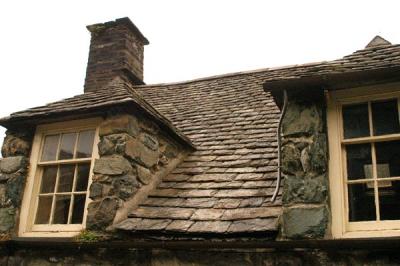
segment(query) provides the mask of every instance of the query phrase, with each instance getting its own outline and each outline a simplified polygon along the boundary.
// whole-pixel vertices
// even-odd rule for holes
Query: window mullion
[[[70,203],[69,210],[68,218],[68,222],[66,223],[70,224],[71,223],[72,215],[73,206],[74,200],[74,193],[73,193],[75,190],[77,176],[78,168],[78,164],[75,164],[74,174],[72,188]]]
[[[59,180],[60,172],[60,166],[57,167],[57,172],[55,186],[53,196],[51,209],[50,214],[49,224],[52,224],[53,222],[54,208],[55,210],[56,197],[55,193],[57,192]]]
[[[377,171],[376,157],[375,150],[375,143],[371,143],[372,164],[372,168],[374,183],[374,194],[376,210],[376,215],[377,221],[380,221],[380,210],[379,199],[378,190]]]

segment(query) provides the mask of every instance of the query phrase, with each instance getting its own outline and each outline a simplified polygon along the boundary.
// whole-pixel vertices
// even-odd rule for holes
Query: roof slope
[[[278,217],[281,211],[280,197],[273,205],[270,200],[274,190],[277,170],[276,133],[279,111],[270,95],[264,92],[262,86],[264,80],[268,75],[268,71],[263,73],[240,75],[175,85],[136,87],[137,91],[154,106],[163,113],[192,141],[198,149],[191,154],[170,174],[164,178],[162,182],[136,210],[131,213],[131,218],[119,225],[120,229],[139,231],[160,230],[175,232],[206,233],[236,233],[266,231],[276,231]]]
[[[396,66],[400,66],[400,45],[383,45],[364,49],[338,60],[333,61],[231,74],[172,84],[140,86],[135,88],[147,101],[164,114],[196,145],[197,150],[189,156],[170,174],[164,178],[158,188],[149,195],[148,199],[132,212],[129,218],[116,227],[120,229],[139,232],[144,231],[220,234],[258,232],[272,232],[277,230],[277,221],[281,211],[281,197],[274,203],[269,202],[274,189],[277,170],[276,133],[279,111],[270,94],[263,91],[263,83],[269,80],[289,79],[343,72],[348,72]]]
[[[94,109],[113,106],[126,103],[133,103],[156,120],[155,121],[162,125],[175,134],[182,140],[191,146],[192,145],[191,141],[174,126],[166,117],[153,107],[134,90],[131,84],[122,78],[117,76],[103,88],[96,91],[88,92],[41,106],[13,113],[9,116],[0,119],[0,124],[6,127],[11,124],[20,122],[29,123],[31,118],[40,119],[45,119],[48,117],[56,115],[63,115],[67,113],[88,112]]]

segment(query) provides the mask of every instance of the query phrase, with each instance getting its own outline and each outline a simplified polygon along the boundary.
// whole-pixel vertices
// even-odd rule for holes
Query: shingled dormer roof
[[[103,88],[95,91],[89,92],[44,105],[13,113],[9,116],[0,119],[0,125],[8,128],[16,125],[33,126],[40,123],[47,123],[61,119],[65,120],[65,117],[69,117],[76,120],[79,116],[86,116],[104,112],[109,108],[127,104],[135,107],[149,115],[152,119],[168,132],[178,137],[178,139],[193,147],[192,142],[172,124],[165,116],[155,109],[134,90],[131,83],[120,77],[116,77]]]

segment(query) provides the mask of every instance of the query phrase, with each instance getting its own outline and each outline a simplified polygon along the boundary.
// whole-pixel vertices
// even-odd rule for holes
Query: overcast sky
[[[117,1],[88,1],[21,1],[3,1],[0,5],[0,71],[1,79],[0,116],[6,116],[12,112],[40,105],[82,93],[90,39],[90,35],[86,29],[86,25],[113,20],[117,18],[128,16],[148,39],[151,43],[145,49],[145,80],[146,84],[186,80],[206,76],[253,69],[336,59],[362,48],[376,35],[380,35],[393,43],[400,43],[400,1],[338,1],[284,1],[237,1],[233,0],[169,1]],[[0,144],[5,131],[0,127]]]

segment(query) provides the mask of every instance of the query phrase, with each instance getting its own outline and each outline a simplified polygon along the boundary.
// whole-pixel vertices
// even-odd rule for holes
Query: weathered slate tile
[[[158,206],[177,207],[181,207],[185,199],[181,198],[157,198],[149,197],[151,198],[147,198],[141,205],[142,206],[153,206],[157,207]]]
[[[282,212],[282,208],[280,207],[261,207],[257,208],[244,208],[230,209],[226,210],[221,218],[221,220],[233,220],[250,219],[259,218],[274,217],[278,217]]]
[[[136,231],[143,231],[158,230],[162,230],[166,228],[172,221],[173,220],[167,219],[143,219],[129,218],[117,225],[116,228],[121,230]]]
[[[219,209],[199,209],[194,212],[194,213],[190,218],[190,220],[217,220],[223,215],[224,211],[225,210]]]
[[[223,199],[219,199],[217,203],[214,206],[214,208],[229,209],[233,209],[238,207],[241,202],[241,199],[227,198],[221,198]]]
[[[115,228],[122,230],[135,230],[137,226],[141,221],[143,219],[139,218],[129,218],[121,222],[116,225],[115,224]]]
[[[210,197],[214,195],[214,194],[218,192],[217,190],[205,189],[200,190],[192,189],[158,189],[149,193],[149,195],[155,197],[169,197],[173,198],[177,197],[188,198],[194,197],[192,198],[209,197]]]
[[[251,197],[256,197],[272,195],[272,193],[266,189],[265,190],[259,189],[234,189],[236,190],[230,189],[222,189],[224,190],[219,190],[214,196],[214,197],[223,198],[233,198],[240,197],[238,198]]]
[[[189,155],[186,159],[185,157],[185,161],[197,161],[208,162],[212,161],[218,157],[216,156],[212,156],[208,155],[207,157],[207,155],[203,156],[195,155]]]
[[[193,226],[194,221],[182,220],[174,220],[164,229],[168,231],[181,232],[185,232],[189,229],[192,224]]]
[[[188,180],[191,176],[192,175],[178,174],[170,174],[163,178],[163,181],[167,181],[180,182]]]
[[[249,232],[270,231],[276,231],[278,228],[278,218],[268,218],[266,219],[252,219],[233,221],[228,230],[227,231],[228,233]]]
[[[263,174],[259,173],[246,173],[244,174],[238,174],[235,179],[235,180],[240,181],[256,180],[260,180],[265,178],[264,177]]]
[[[188,232],[195,233],[225,233],[228,229],[231,223],[232,222],[222,221],[196,221],[188,230]]]
[[[237,168],[226,168],[226,173],[252,173],[256,172],[257,168],[249,167],[239,167]]]
[[[252,198],[247,198],[242,200],[240,203],[239,207],[241,208],[248,207],[258,207],[262,205],[264,201],[264,198],[262,197],[250,197]]]
[[[199,183],[198,188],[201,189],[215,189],[222,188],[220,189],[238,188],[242,187],[243,183],[244,182],[234,181],[232,182],[218,182],[220,183],[215,182],[211,182]]]
[[[191,217],[195,209],[187,208],[162,207],[146,207],[142,206],[137,209],[131,212],[129,216],[129,217],[148,218],[158,218],[163,219],[161,218],[178,219],[187,219]]]
[[[201,208],[210,208],[214,206],[214,205],[217,201],[217,199],[204,197],[205,198],[189,198],[184,200],[180,206],[182,207]]]
[[[248,181],[243,183],[242,188],[263,188],[274,187],[274,181],[272,180],[268,180],[270,181]]]
[[[190,178],[190,181],[193,182],[200,182],[209,181],[220,182],[231,181],[235,179],[236,174],[212,174],[206,173],[208,174],[195,175]]]

